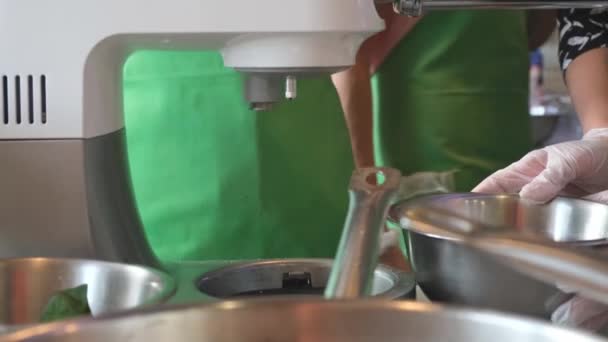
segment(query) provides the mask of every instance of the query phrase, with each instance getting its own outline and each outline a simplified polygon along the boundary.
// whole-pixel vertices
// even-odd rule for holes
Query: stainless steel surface
[[[571,295],[562,292],[553,284],[538,280],[513,269],[482,252],[464,246],[457,236],[439,232],[433,233],[417,230],[409,232],[409,252],[419,285],[431,300],[495,309],[546,318]],[[438,212],[442,210],[481,223],[490,231],[502,231],[508,226],[525,236],[548,239],[571,246],[592,246],[603,247],[608,229],[608,210],[606,206],[580,200],[561,198],[547,205],[538,205],[523,201],[515,196],[500,196],[473,194],[451,194],[425,197],[415,201],[405,202],[393,208],[390,214],[391,219],[399,221],[402,227],[412,228],[407,217],[407,211],[414,206],[430,208]],[[466,230],[469,226],[465,224],[461,227]]]
[[[204,274],[200,273],[196,283],[201,292],[211,297],[222,298],[233,298],[243,293],[268,292],[279,292],[283,289],[285,293],[314,293],[318,290],[321,294],[327,283],[333,260],[327,259],[277,259],[275,260],[243,261],[220,267]],[[413,274],[407,273],[379,264],[374,273],[372,289],[372,295],[390,299],[405,298],[415,298],[415,282]],[[309,282],[308,284],[293,284],[289,277],[297,278],[304,275]]]
[[[103,319],[75,321],[23,330],[0,338],[0,342],[29,341],[47,342],[58,341],[66,342],[73,341],[101,342],[116,341],[144,342],[155,341],[195,341],[232,342],[236,341],[259,342],[308,341],[323,342],[328,341],[378,342],[437,342],[441,341],[460,342],[511,342],[516,341],[555,342],[560,341],[595,342],[606,341],[601,338],[529,320],[486,312],[450,309],[430,304],[404,301],[328,301],[320,299],[293,299],[267,300],[229,301],[213,305],[176,308],[127,316],[121,315]]]
[[[579,245],[599,245],[608,244],[608,205],[577,199],[560,197],[547,204],[541,205],[522,199],[515,195],[490,195],[467,193],[429,196],[403,206],[404,210],[414,207],[436,208],[482,224],[489,229],[503,230],[509,227],[517,232],[540,237],[553,241]],[[398,207],[392,213],[399,211]]]
[[[30,256],[34,255],[39,256],[58,257],[63,256],[88,258],[93,256],[94,250],[90,232],[87,205],[83,153],[85,143],[81,140],[64,140],[62,141],[0,141],[0,160],[2,160],[2,177],[0,177],[0,204],[0,258]]]
[[[93,249],[93,258],[98,259],[133,264],[139,264],[157,268],[163,267],[154,254],[147,240],[137,209],[132,187],[128,163],[125,131],[121,130],[101,137],[85,140],[84,147],[84,169],[87,210]]]
[[[106,314],[129,309],[145,305],[161,303],[167,300],[175,291],[175,283],[171,277],[161,272],[149,268],[88,260],[68,259],[28,258],[24,259],[8,259],[0,260],[0,293],[4,294],[0,306],[0,325],[16,325],[38,323],[42,312],[51,297],[59,291],[86,284],[88,288],[88,299],[93,315]]]
[[[372,277],[377,264],[380,234],[384,226],[389,206],[397,194],[401,175],[398,170],[386,168],[363,168],[355,171],[352,176],[349,191],[350,204],[334,264],[326,287],[325,296],[329,298],[357,298],[370,295],[372,286]]]
[[[552,313],[563,303],[571,297],[567,294],[562,292],[552,285],[521,274],[509,266],[498,262],[494,258],[490,258],[484,253],[479,251],[448,240],[410,232],[408,245],[410,256],[410,261],[415,272],[417,283],[431,301],[476,307],[520,314],[545,319],[549,319]]]
[[[197,283],[202,275],[217,269],[238,263],[238,261],[186,261],[182,262],[170,262],[165,265],[167,271],[173,278],[177,285],[177,289],[174,295],[165,303],[171,305],[178,305],[201,303],[210,303],[219,301],[220,299],[212,297],[201,292],[197,287]]]
[[[393,3],[396,12],[406,15],[417,16],[427,10],[447,10],[470,9],[548,9],[571,8],[589,8],[606,7],[608,4],[603,0],[597,1],[575,0],[566,1],[546,0],[394,0]]]
[[[519,237],[495,236],[477,236],[467,241],[470,245],[496,257],[497,262],[502,262],[526,275],[554,285],[571,292],[604,304],[608,304],[608,258],[593,252],[583,250],[575,251],[570,248],[563,248],[559,244],[542,243],[537,239]]]
[[[258,265],[266,263],[272,264],[280,262],[279,260],[255,261],[237,260],[221,261],[192,261],[172,262],[165,265],[167,271],[173,278],[177,285],[177,289],[174,295],[168,299],[166,303],[172,305],[178,304],[211,303],[223,300],[222,298],[218,298],[199,289],[200,281],[203,277],[210,275],[221,275],[223,270],[237,270],[248,265]],[[375,273],[374,282],[378,282],[382,288],[390,284],[393,284],[390,290],[382,295],[385,298],[414,298],[416,294],[407,292],[414,280],[413,274],[409,273],[403,273],[383,265],[379,265]],[[322,259],[304,259],[307,261],[313,261],[319,263],[326,262]],[[292,262],[294,260],[287,259],[283,259],[283,263]],[[250,289],[249,285],[245,283],[240,284]],[[306,270],[298,267],[297,270]],[[258,285],[260,279],[256,279]],[[254,281],[250,279],[246,281]]]
[[[323,77],[349,68],[351,66],[339,66],[341,67],[277,68],[239,68],[235,69],[243,74],[244,82],[244,95],[245,99],[249,104],[251,110],[260,111],[266,111],[272,109],[275,104],[285,99],[291,100],[297,98],[297,78]]]
[[[2,220],[0,227],[0,258],[25,257],[61,257],[95,259],[155,266],[159,265],[146,240],[133,198],[127,164],[124,130],[100,137],[82,140],[0,141],[0,158],[2,162],[2,176],[0,180],[0,216]]]
[[[608,259],[601,255],[580,249],[568,248],[561,244],[511,229],[511,227],[505,227],[501,229],[489,229],[482,223],[451,213],[447,210],[422,206],[414,206],[406,212],[403,220],[407,220],[408,229],[427,235],[442,236],[452,239],[456,239],[464,244],[481,250],[497,258],[496,262],[501,262],[527,275],[548,283],[567,288],[583,296],[603,303],[608,304]]]

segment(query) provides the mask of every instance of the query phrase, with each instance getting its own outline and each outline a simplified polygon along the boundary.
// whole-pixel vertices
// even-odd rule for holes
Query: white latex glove
[[[552,322],[558,325],[569,327],[582,329],[597,333],[608,326],[608,305],[602,304],[579,296],[575,296],[570,300],[561,305],[552,315]]]
[[[581,197],[600,202],[608,203],[608,128],[594,129],[586,134],[582,140],[564,143],[551,146],[531,152],[519,161],[504,169],[497,172],[485,180],[472,191],[481,193],[518,193],[524,198],[543,203],[548,201],[560,194],[568,196]]]
[[[473,191],[483,193],[518,193],[524,198],[539,202],[547,202],[559,194],[576,197],[581,197],[608,205],[608,128],[592,130],[584,136],[582,140],[553,145],[540,150],[533,151],[517,162],[506,168],[495,173],[476,187]],[[575,296],[563,304],[552,314],[552,321],[559,325],[584,329],[596,332],[608,327],[608,306],[579,296]]]

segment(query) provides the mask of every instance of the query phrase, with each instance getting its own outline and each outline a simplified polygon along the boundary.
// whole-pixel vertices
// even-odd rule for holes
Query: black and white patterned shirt
[[[608,47],[608,8],[599,8],[597,9],[577,9],[561,10],[558,17],[560,36],[559,56],[562,69],[566,70],[572,61],[582,54],[590,50]]]

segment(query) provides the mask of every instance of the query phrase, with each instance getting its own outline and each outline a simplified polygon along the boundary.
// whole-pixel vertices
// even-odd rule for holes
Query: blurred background
[[[560,67],[557,54],[558,46],[558,33],[556,29],[551,38],[535,53],[531,54],[530,83],[530,113],[532,117],[534,141],[537,147],[541,147],[556,143],[577,139],[582,136],[582,131],[569,97]]]

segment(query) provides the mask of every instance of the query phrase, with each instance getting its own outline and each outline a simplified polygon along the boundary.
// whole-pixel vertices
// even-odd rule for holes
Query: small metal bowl
[[[333,260],[329,259],[275,259],[271,260],[246,261],[229,265],[204,274],[197,282],[198,289],[206,295],[216,298],[227,299],[243,297],[275,296],[286,295],[305,295],[322,296],[329,278]],[[374,296],[389,299],[415,298],[415,280],[413,274],[402,272],[384,265],[378,265],[374,274],[372,293]]]
[[[485,229],[509,229],[563,244],[565,248],[587,248],[602,249],[608,245],[608,206],[578,199],[558,198],[547,204],[539,205],[512,195],[488,195],[467,193],[429,196],[403,202],[393,207],[389,215],[392,221],[397,222],[408,231],[410,260],[416,273],[417,282],[430,300],[487,308],[544,318],[548,318],[557,307],[571,296],[562,292],[554,285],[541,282],[519,273],[474,250],[469,249],[453,238],[408,227],[408,211],[414,207],[437,208],[478,223]]]
[[[38,323],[42,312],[52,296],[60,291],[86,284],[88,288],[88,301],[93,315],[113,313],[151,304],[163,303],[175,292],[175,284],[172,278],[164,273],[145,267],[97,261],[74,259],[24,258],[22,259],[8,259],[0,260],[0,291],[3,295],[0,304],[0,329],[3,324],[5,329],[11,326]]]

